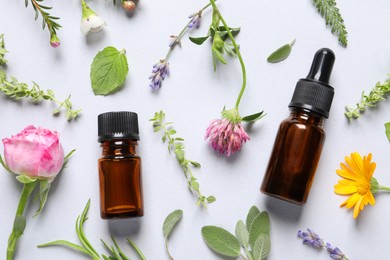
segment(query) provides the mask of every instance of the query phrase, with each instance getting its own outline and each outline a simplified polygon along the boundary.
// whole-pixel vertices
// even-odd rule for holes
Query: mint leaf
[[[104,49],[97,54],[92,62],[91,67],[90,75],[92,87],[95,95],[107,95],[112,93],[122,86],[126,78],[128,71],[128,66],[127,59],[125,55],[125,50],[119,51],[115,48],[110,46]]]
[[[279,48],[270,55],[267,59],[268,62],[272,63],[276,63],[281,61],[287,58],[290,54],[293,46],[295,42],[295,40],[293,40],[290,44],[286,44]]]
[[[163,234],[165,238],[168,238],[170,235],[175,225],[181,220],[183,213],[183,211],[181,210],[175,210],[167,216],[163,224]]]
[[[211,249],[220,254],[226,256],[236,257],[240,255],[240,246],[239,242],[234,235],[222,228],[215,226],[204,226],[201,231],[203,238],[205,242]]]
[[[259,260],[264,259],[268,256],[270,252],[271,246],[270,236],[266,234],[261,234],[258,238],[254,244],[253,249],[253,259],[255,260]]]
[[[388,123],[385,123],[385,132],[388,140],[390,141],[390,122],[386,122]]]

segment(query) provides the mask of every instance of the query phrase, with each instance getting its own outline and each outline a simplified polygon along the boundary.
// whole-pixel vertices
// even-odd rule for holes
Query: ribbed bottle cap
[[[335,60],[335,56],[332,50],[326,48],[322,48],[316,52],[309,74],[305,79],[300,79],[297,84],[291,101],[288,107],[295,107],[308,109],[324,116],[328,118],[334,94],[334,88],[328,85],[330,77]]]
[[[109,112],[98,115],[98,141],[101,142],[108,140],[119,139],[128,139],[139,140],[138,118],[136,113],[132,112],[124,111],[119,112]]]

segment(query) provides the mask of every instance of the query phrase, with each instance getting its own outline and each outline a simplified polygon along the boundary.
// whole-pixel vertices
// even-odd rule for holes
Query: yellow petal
[[[361,210],[360,207],[362,200],[362,196],[360,199],[356,204],[354,208],[353,218],[356,219],[358,216]]]
[[[361,197],[361,196],[356,193],[355,193],[352,195],[345,201],[339,206],[341,207],[346,206],[347,209],[348,207],[348,209],[353,207]]]
[[[348,186],[340,184],[336,184],[334,187],[334,192],[340,195],[348,195],[357,192],[357,187],[355,186]]]
[[[370,192],[368,192],[366,196],[368,197],[368,203],[372,204],[370,205],[375,205],[375,199],[372,193]]]

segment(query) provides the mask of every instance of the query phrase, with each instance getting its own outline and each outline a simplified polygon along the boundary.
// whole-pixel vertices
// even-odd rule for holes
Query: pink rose
[[[10,170],[15,173],[21,175],[25,175],[31,177],[39,177],[47,179],[49,182],[53,181],[61,169],[64,162],[64,152],[59,140],[59,134],[55,131],[51,131],[47,129],[30,125],[16,135],[2,140],[4,145],[4,153],[5,161]]]

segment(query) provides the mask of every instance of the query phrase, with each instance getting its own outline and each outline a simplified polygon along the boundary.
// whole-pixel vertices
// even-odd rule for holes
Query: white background
[[[18,244],[16,259],[87,259],[87,257],[64,248],[37,249],[36,244],[62,239],[78,243],[74,227],[75,221],[90,197],[92,202],[85,231],[91,242],[99,252],[105,252],[99,238],[109,239],[110,234],[115,235],[127,254],[135,256],[123,238],[129,237],[137,243],[148,259],[166,259],[161,228],[164,218],[174,209],[182,209],[185,215],[170,238],[170,250],[175,259],[221,259],[202,242],[200,230],[203,225],[218,225],[232,232],[238,219],[244,220],[252,204],[270,213],[272,248],[269,259],[329,259],[328,254],[305,246],[296,236],[297,230],[310,227],[326,240],[339,247],[352,259],[390,259],[389,193],[376,195],[376,206],[367,206],[356,221],[352,217],[352,212],[338,206],[347,198],[334,194],[333,187],[339,178],[335,172],[345,155],[355,151],[365,154],[372,152],[377,165],[375,176],[382,185],[390,185],[389,144],[384,133],[384,122],[390,121],[389,102],[384,100],[377,108],[368,110],[360,120],[349,123],[344,114],[344,107],[358,101],[363,90],[369,91],[377,81],[384,81],[390,71],[390,18],[389,14],[390,2],[385,0],[369,1],[356,0],[337,1],[349,33],[347,49],[340,46],[336,36],[332,35],[310,0],[288,1],[277,0],[269,1],[220,1],[219,6],[229,25],[233,27],[241,26],[242,30],[237,38],[247,67],[248,85],[239,110],[242,116],[264,110],[268,115],[247,131],[251,138],[240,153],[228,159],[217,155],[203,140],[205,130],[210,120],[218,118],[223,107],[231,108],[234,104],[241,84],[241,70],[237,59],[228,59],[228,65],[219,65],[216,74],[212,68],[210,42],[198,47],[184,37],[183,47],[175,50],[170,60],[171,74],[157,94],[148,87],[152,65],[166,55],[170,35],[178,33],[187,21],[187,16],[208,2],[175,0],[168,1],[142,0],[134,17],[127,16],[120,6],[114,7],[111,1],[87,1],[89,5],[108,22],[103,32],[85,37],[80,32],[81,6],[79,1],[43,1],[53,8],[51,14],[61,17],[60,24],[64,27],[57,31],[62,43],[58,49],[51,48],[48,42],[48,30],[41,31],[41,17],[35,22],[32,7],[25,8],[23,0],[1,0],[0,5],[0,32],[5,34],[8,64],[7,73],[15,76],[22,82],[36,81],[43,89],[52,88],[60,100],[71,94],[74,107],[84,109],[78,120],[67,123],[63,116],[51,117],[51,111],[56,107],[49,103],[33,104],[25,101],[16,102],[0,95],[0,138],[9,137],[30,124],[58,130],[65,150],[77,149],[68,166],[53,184],[46,207],[38,217],[31,218],[38,205],[30,204],[26,211],[27,227]],[[307,204],[302,207],[271,199],[259,192],[260,187],[279,123],[290,114],[287,107],[297,80],[307,75],[314,53],[323,46],[333,49],[337,57],[331,80],[336,92],[329,120],[325,124],[327,139]],[[139,152],[143,160],[143,179],[145,214],[143,218],[118,221],[100,220],[97,162],[101,152],[97,139],[97,115],[105,111],[133,110],[139,114],[140,133]],[[207,210],[195,206],[196,198],[187,190],[185,178],[173,155],[169,154],[159,135],[154,134],[149,119],[160,109],[164,110],[178,132],[185,140],[187,157],[201,163],[203,168],[192,171],[199,179],[201,189],[205,195],[214,195],[217,199]],[[89,69],[94,56],[107,45],[126,49],[130,70],[124,87],[116,93],[105,97],[94,96],[90,86]],[[0,170],[0,251],[5,258],[6,244],[11,228],[22,186],[4,170]],[[296,39],[291,56],[280,64],[268,64],[265,59],[273,50]],[[205,11],[200,29],[189,33],[195,36],[206,35],[210,21],[210,11]]]

